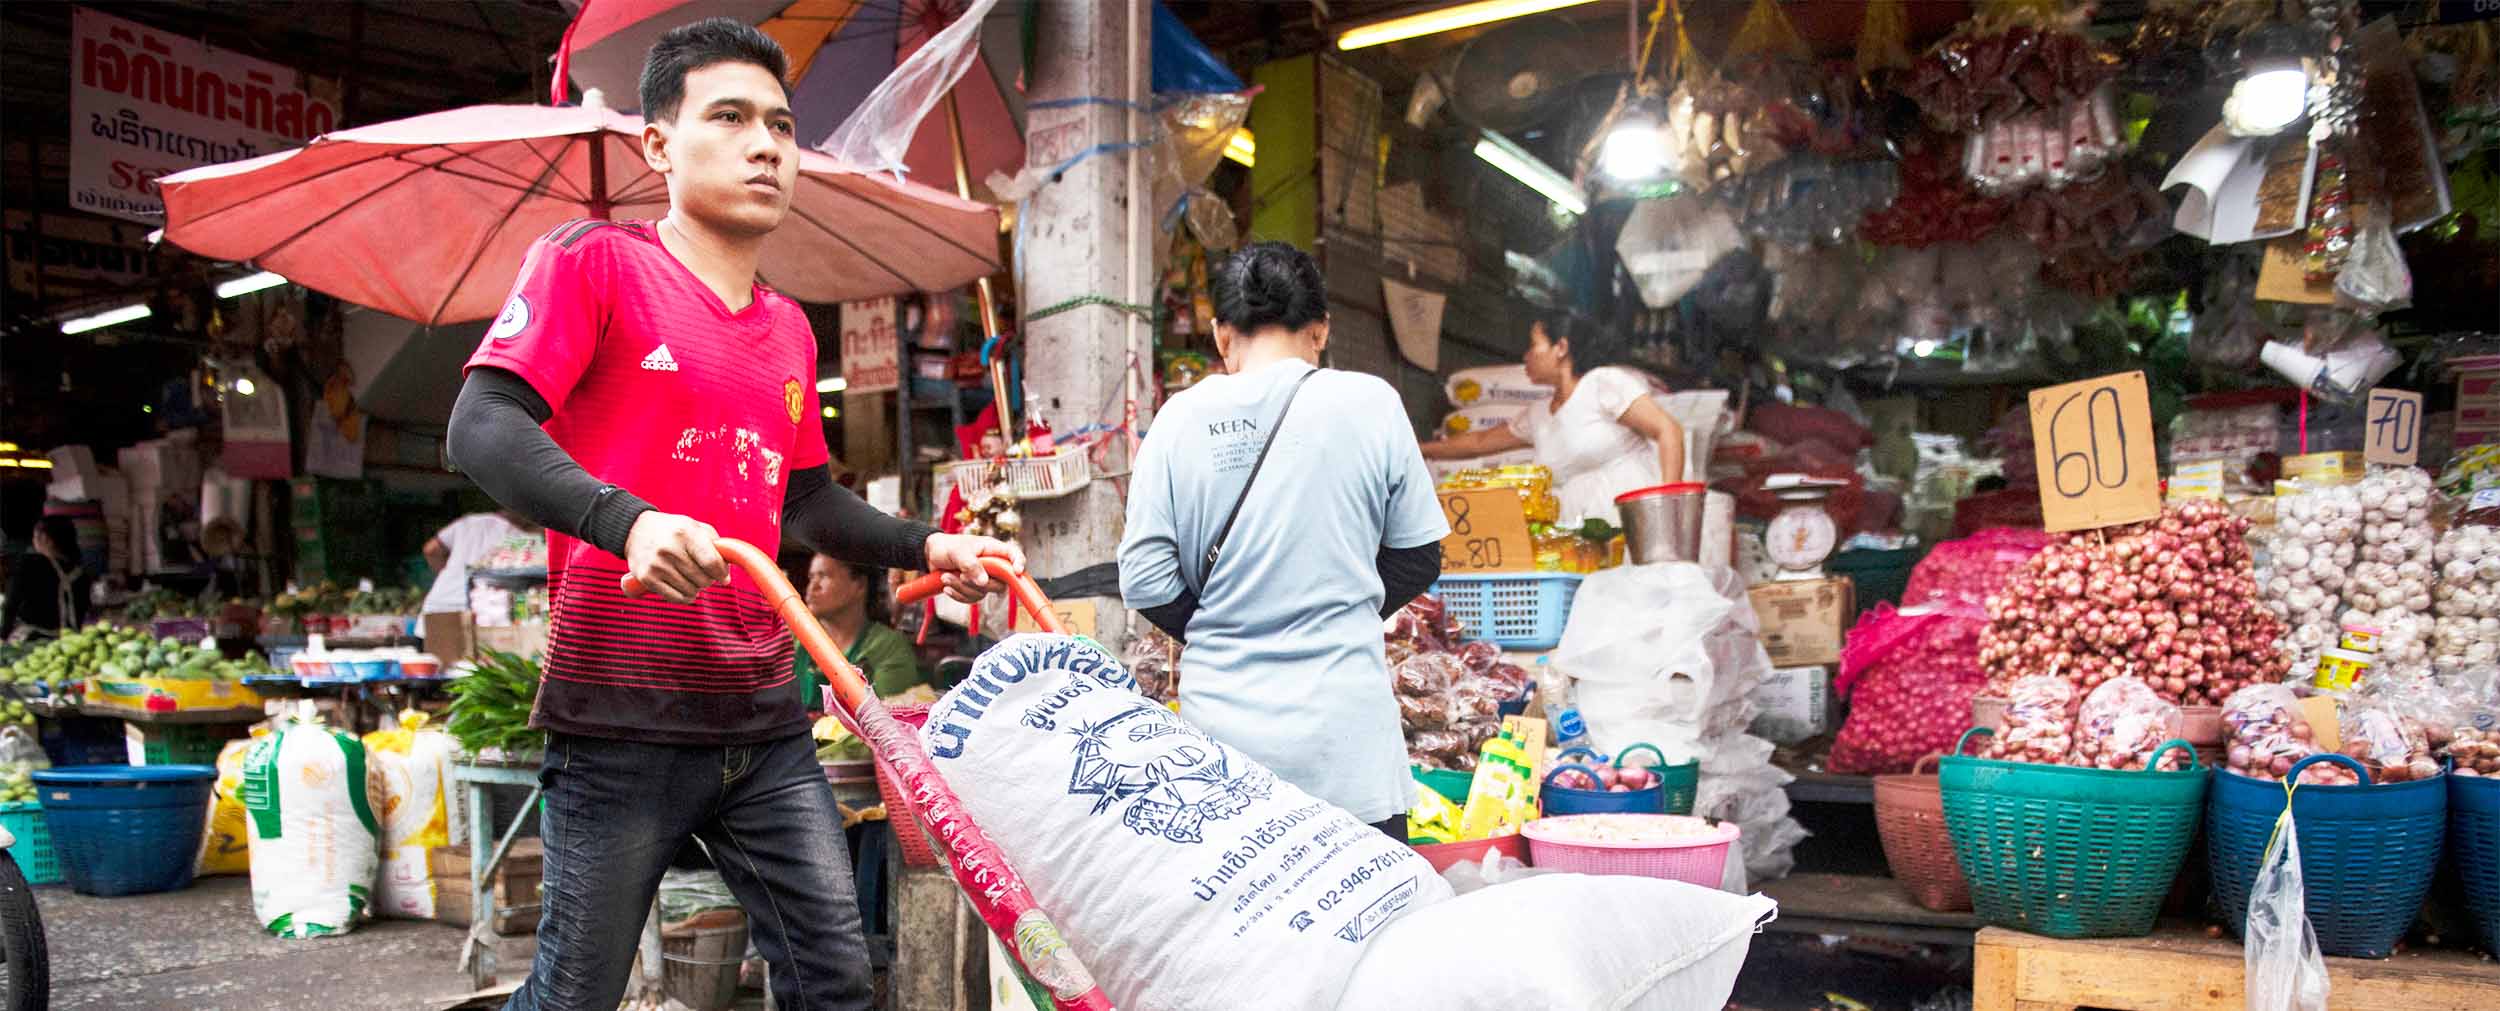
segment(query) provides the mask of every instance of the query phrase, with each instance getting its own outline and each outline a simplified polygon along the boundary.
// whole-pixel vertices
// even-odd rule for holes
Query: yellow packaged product
[[[227,742],[218,754],[215,764],[218,773],[208,811],[207,824],[195,870],[197,876],[229,874],[244,875],[250,872],[249,847],[250,832],[247,813],[239,794],[246,760],[253,746],[266,731],[254,731],[250,737]]]
[[[433,850],[449,846],[447,789],[454,744],[447,733],[427,727],[428,714],[409,709],[399,715],[397,728],[373,731],[363,738],[375,783],[382,863],[378,874],[376,914],[432,920],[437,897],[430,865]]]
[[[1409,841],[1415,843],[1444,843],[1460,841],[1461,811],[1437,791],[1427,788],[1419,788],[1417,802],[1409,812],[1407,826]]]

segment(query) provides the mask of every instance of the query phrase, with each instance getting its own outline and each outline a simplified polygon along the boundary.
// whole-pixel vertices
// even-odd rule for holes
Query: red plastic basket
[[[1937,911],[1958,911],[1971,909],[1968,885],[1960,869],[1944,818],[1939,775],[1926,770],[1941,757],[1932,753],[1919,759],[1911,773],[1879,775],[1873,778],[1874,811],[1882,848],[1895,878],[1920,906]]]
[[[876,766],[876,780],[880,796],[905,867],[939,867],[938,858],[910,803],[884,764],[880,761]],[[897,721],[916,731],[926,723],[930,709],[926,704],[891,706],[889,711]]]
[[[1536,868],[1578,873],[1642,876],[1675,880],[1712,888],[1721,886],[1728,853],[1741,834],[1734,822],[1713,824],[1698,817],[1660,814],[1599,814],[1537,819],[1523,827]],[[1566,837],[1564,827],[1576,822],[1595,821],[1631,822],[1635,820],[1706,827],[1708,832],[1667,842],[1635,843],[1590,842]]]
[[[1459,864],[1481,862],[1487,851],[1492,851],[1525,864],[1531,863],[1526,840],[1520,835],[1512,834],[1462,842],[1413,844],[1413,848],[1428,861],[1437,873]]]

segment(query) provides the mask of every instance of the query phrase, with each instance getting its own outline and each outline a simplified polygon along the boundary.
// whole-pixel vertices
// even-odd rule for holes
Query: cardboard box
[[[2500,408],[2500,371],[2484,371],[2459,374],[2456,384],[2456,401],[2459,409],[2476,408]]]
[[[147,714],[154,713],[216,711],[262,711],[265,700],[257,691],[241,683],[206,680],[177,680],[162,678],[143,677],[117,680],[91,677],[87,682],[84,706],[90,709],[105,709]]]
[[[1763,645],[1775,667],[1794,667],[1838,663],[1844,633],[1854,619],[1854,585],[1848,576],[1811,580],[1783,581],[1760,584],[1748,593],[1760,624]]]
[[[490,884],[495,911],[491,926],[498,933],[510,935],[534,931],[539,921],[541,906],[539,888],[543,875],[543,844],[535,837],[516,839]],[[434,849],[428,859],[436,887],[436,920],[467,925],[473,917],[469,851],[465,846]]]
[[[1796,744],[1832,730],[1830,702],[1832,668],[1820,665],[1775,668],[1758,683],[1750,695],[1759,710],[1749,732],[1778,744]]]
[[[2282,475],[2285,480],[2297,480],[2309,483],[2335,485],[2359,481],[2367,472],[2362,453],[2355,451],[2339,451],[2304,454],[2284,458]]]

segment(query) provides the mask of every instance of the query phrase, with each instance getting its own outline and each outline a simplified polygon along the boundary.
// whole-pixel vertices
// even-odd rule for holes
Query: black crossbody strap
[[[1200,596],[1209,584],[1221,551],[1240,514],[1241,510],[1302,386],[1322,370],[1315,368],[1300,377],[1289,390],[1288,397],[1271,427],[1241,491],[1222,525],[1204,553],[1200,584]]]

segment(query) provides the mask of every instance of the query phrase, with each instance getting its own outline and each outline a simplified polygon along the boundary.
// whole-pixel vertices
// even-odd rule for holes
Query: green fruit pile
[[[37,800],[37,792],[30,773],[38,766],[28,762],[0,763],[0,803],[30,802]]]
[[[269,667],[255,657],[227,661],[216,651],[170,638],[157,639],[145,632],[98,623],[67,634],[26,654],[0,673],[0,680],[16,683],[48,683],[97,677],[109,680],[148,678],[233,681],[252,674],[268,673]]]
[[[508,755],[534,754],[544,750],[545,734],[527,726],[541,679],[539,664],[514,654],[486,649],[471,674],[451,680],[446,687],[452,698],[446,728],[468,754],[498,748]]]

